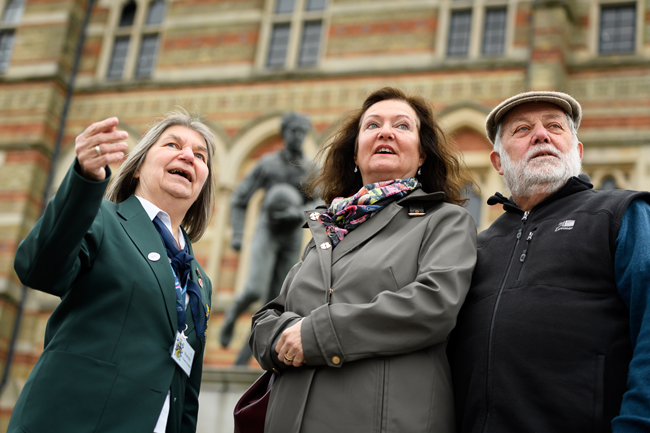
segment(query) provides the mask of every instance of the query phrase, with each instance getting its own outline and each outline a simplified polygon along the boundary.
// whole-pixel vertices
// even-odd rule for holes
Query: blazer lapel
[[[408,201],[417,201],[434,202],[444,200],[444,193],[440,192],[434,193],[426,193],[419,188],[406,196],[390,204],[375,215],[370,218],[354,230],[348,233],[332,252],[332,265],[349,253],[370,239],[378,233],[401,211]]]
[[[160,290],[164,300],[171,329],[174,333],[177,329],[176,298],[174,290],[174,279],[163,243],[159,235],[147,214],[136,197],[133,195],[118,205],[117,212],[122,219],[121,224],[154,273],[158,281]],[[155,262],[148,258],[151,253],[157,253],[160,257]]]
[[[316,211],[305,211],[306,221],[315,242],[317,254],[319,258],[324,287],[328,291],[331,286],[332,245],[331,241],[325,232],[324,227],[320,222],[317,217],[320,212]],[[315,218],[311,219],[313,215]]]
[[[402,208],[397,202],[393,202],[375,215],[371,217],[355,229],[347,234],[334,250],[332,257],[332,264],[334,264],[340,259],[348,253],[361,245],[374,236],[386,226]]]

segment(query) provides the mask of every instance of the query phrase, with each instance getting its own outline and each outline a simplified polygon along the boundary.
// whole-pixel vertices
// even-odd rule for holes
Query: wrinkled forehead
[[[537,120],[552,120],[556,119],[564,123],[568,123],[567,116],[564,110],[557,105],[547,102],[530,102],[521,104],[513,108],[505,114],[501,121],[501,125],[507,128],[510,124],[522,121],[527,122],[531,122]]]

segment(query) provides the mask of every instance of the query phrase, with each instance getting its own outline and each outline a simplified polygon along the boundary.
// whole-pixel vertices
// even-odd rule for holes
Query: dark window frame
[[[449,23],[449,28],[447,42],[447,57],[456,58],[465,58],[469,56],[472,26],[472,19],[473,11],[470,7],[469,9],[455,9],[451,11]]]
[[[481,52],[483,56],[490,57],[502,56],[505,52],[505,47],[507,27],[507,6],[489,7],[485,9],[483,30]],[[496,24],[500,25],[497,29]]]
[[[638,12],[636,3],[624,3],[620,4],[600,4],[600,16],[598,34],[598,53],[602,55],[629,54],[633,54],[636,50],[637,16]],[[626,13],[632,12],[630,20]]]

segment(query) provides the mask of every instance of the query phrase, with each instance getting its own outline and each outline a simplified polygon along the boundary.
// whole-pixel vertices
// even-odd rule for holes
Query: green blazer
[[[109,181],[91,182],[80,176],[76,161],[41,218],[18,248],[14,268],[22,282],[29,287],[61,297],[61,302],[48,321],[43,352],[30,375],[14,408],[7,432],[84,432],[152,432],[167,394],[171,388],[171,405],[167,432],[195,432],[205,336],[197,336],[190,309],[187,314],[189,343],[196,351],[190,377],[186,375],[169,356],[177,328],[174,279],[161,238],[135,195],[118,205],[101,198]],[[202,280],[202,299],[208,312],[212,291],[210,281],[198,263],[192,262],[191,278],[196,281]],[[149,253],[158,253],[160,258],[153,262]],[[185,234],[190,253],[193,248]]]

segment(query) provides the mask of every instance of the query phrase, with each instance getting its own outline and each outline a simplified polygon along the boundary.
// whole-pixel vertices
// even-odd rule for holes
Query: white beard
[[[579,175],[581,171],[581,161],[577,146],[573,144],[570,151],[564,155],[553,146],[549,145],[539,145],[530,149],[526,156],[514,164],[505,150],[501,152],[501,160],[505,183],[514,197],[528,197],[541,194],[547,195],[553,193],[563,186],[570,177]],[[557,158],[545,157],[541,160],[531,159],[533,155],[539,152],[549,153]]]

